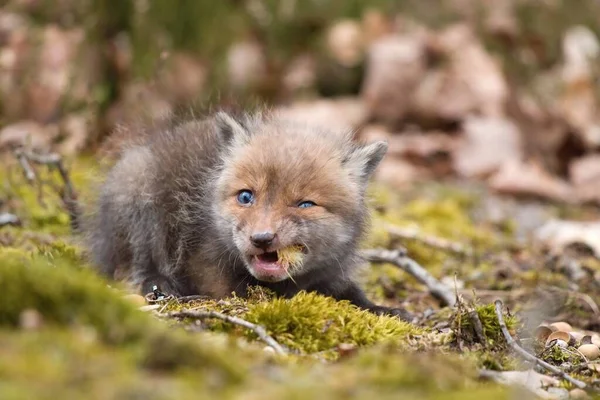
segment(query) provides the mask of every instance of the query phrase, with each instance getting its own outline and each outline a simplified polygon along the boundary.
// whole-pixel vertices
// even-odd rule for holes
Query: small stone
[[[588,360],[592,361],[600,357],[600,348],[597,346],[593,344],[583,344],[585,345],[581,345],[578,349]]]

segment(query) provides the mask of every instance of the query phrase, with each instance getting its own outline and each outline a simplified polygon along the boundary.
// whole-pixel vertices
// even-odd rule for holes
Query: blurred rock
[[[576,200],[572,187],[566,182],[556,177],[551,175],[538,165],[531,162],[527,163],[517,160],[506,162],[500,169],[489,181],[490,187],[499,193],[520,196],[542,198],[570,203]]]
[[[340,131],[355,130],[366,121],[367,113],[363,102],[357,98],[340,98],[336,99],[325,99],[313,101],[301,101],[288,106],[278,107],[277,111],[282,117],[292,119],[304,123],[310,120],[310,124],[320,125],[331,129]]]
[[[26,145],[33,150],[46,151],[50,149],[52,143],[57,137],[59,133],[58,127],[53,124],[45,126],[33,121],[22,121],[6,126],[0,130],[0,149],[6,149],[11,147],[22,146]]]
[[[460,122],[469,115],[474,114],[492,117],[500,117],[504,115],[505,104],[508,96],[508,87],[499,64],[485,49],[473,32],[467,25],[459,24],[450,27],[438,33],[428,44],[432,56],[440,60],[437,67],[428,72],[424,79],[422,79],[413,97],[412,112],[419,121],[424,124],[440,121],[453,122]]]
[[[502,165],[511,160],[519,161],[523,154],[521,135],[517,126],[507,119],[490,117],[471,117],[466,120],[463,127],[464,133],[456,148],[453,156],[454,168],[461,175],[467,177],[482,177],[493,173]]]
[[[600,154],[591,154],[575,160],[570,164],[569,173],[571,184],[574,186],[577,197],[580,201],[587,202],[594,202],[600,204]]]
[[[405,118],[411,102],[412,94],[419,83],[423,79],[426,69],[425,39],[423,35],[415,34],[413,35],[387,36],[373,43],[369,49],[365,74],[362,90],[362,95],[366,103],[371,116],[391,125]]]
[[[559,220],[550,220],[535,232],[535,237],[538,242],[550,249],[555,253],[562,253],[566,247],[581,245],[585,246],[594,252],[596,256],[600,256],[600,222],[586,222]]]

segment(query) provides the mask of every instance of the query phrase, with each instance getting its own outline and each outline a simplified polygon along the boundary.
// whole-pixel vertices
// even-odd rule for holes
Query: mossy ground
[[[3,188],[2,197],[9,200],[4,207],[22,218],[23,226],[1,228],[0,285],[4,292],[0,307],[0,390],[4,398],[124,398],[194,398],[205,395],[226,398],[305,398],[310,396],[332,398],[396,398],[400,392],[404,398],[508,398],[512,392],[497,385],[479,382],[476,371],[481,368],[500,370],[514,369],[518,364],[504,346],[491,301],[465,302],[476,310],[484,328],[486,343],[474,341],[464,310],[441,309],[421,285],[391,265],[373,266],[365,272],[365,283],[372,298],[387,304],[398,304],[406,298],[410,309],[418,314],[431,307],[435,312],[414,326],[390,317],[376,316],[344,302],[305,292],[291,299],[280,299],[257,287],[248,299],[232,297],[222,301],[200,300],[185,303],[169,300],[152,312],[143,312],[123,296],[127,287],[101,279],[87,265],[85,255],[69,232],[69,221],[57,195],[51,191],[44,195],[44,206],[39,204],[36,187],[25,182],[22,176],[13,172],[11,183]],[[394,240],[381,227],[382,222],[405,226],[417,223],[423,232],[471,246],[478,253],[485,254],[504,243],[508,234],[497,226],[474,223],[470,215],[478,203],[476,196],[437,187],[424,189],[419,196],[400,198],[385,188],[374,186],[371,192],[375,217],[371,236],[363,243],[365,247],[393,247],[402,245],[437,278],[456,275],[472,288],[490,287],[482,282],[494,275],[495,262],[476,258],[468,259],[416,243]],[[288,356],[276,356],[252,331],[217,320],[194,321],[165,318],[167,312],[184,309],[215,310],[264,326],[270,335],[291,351]],[[73,179],[84,192],[93,180],[94,164],[84,158],[71,164],[72,171],[85,170],[74,174]],[[505,314],[506,321],[516,335],[520,326],[519,319]],[[467,278],[479,271],[479,278]]]

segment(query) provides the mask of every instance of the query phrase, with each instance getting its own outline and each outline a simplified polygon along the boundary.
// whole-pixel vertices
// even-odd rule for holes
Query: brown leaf
[[[600,203],[600,154],[591,154],[575,160],[569,165],[569,174],[571,182],[575,189],[578,199],[585,202],[591,202]]]
[[[453,158],[455,170],[462,176],[471,177],[479,177],[488,175],[495,172],[500,166],[511,160],[520,160],[523,154],[521,134],[517,126],[507,119],[479,117],[471,117],[466,120],[463,128],[464,132],[462,138],[458,144]]]
[[[568,183],[556,177],[549,174],[537,164],[531,162],[527,163],[517,160],[505,163],[500,169],[489,181],[490,187],[500,193],[521,196],[530,196],[565,202],[572,202],[575,200],[572,188]]]
[[[508,95],[508,88],[500,66],[496,60],[492,58],[467,25],[459,24],[450,27],[434,36],[428,47],[433,50],[435,56],[442,60],[438,67],[428,72],[414,93],[411,110],[417,119],[428,121],[460,121],[470,114],[476,113],[480,115],[498,117],[504,115],[504,108]]]
[[[587,28],[582,26],[574,26],[567,31],[563,39],[563,53],[564,63],[562,67],[560,78],[562,82],[562,93],[558,104],[563,118],[572,126],[588,148],[595,148],[600,147],[600,120],[597,116],[598,102],[594,72],[594,67],[600,56],[600,44],[595,34]]]
[[[370,113],[374,117],[390,123],[395,123],[405,118],[410,104],[411,95],[423,77],[426,71],[425,39],[423,35],[407,35],[398,36],[387,36],[374,42],[369,49],[368,53],[366,70],[362,89],[362,93]]]
[[[535,239],[543,245],[549,248],[554,252],[559,253],[563,251],[567,246],[576,245],[584,245],[591,249],[596,255],[600,255],[600,222],[586,222],[559,220],[550,220],[535,232]]]
[[[423,172],[408,162],[399,158],[393,157],[385,157],[376,170],[374,178],[379,181],[390,185],[396,188],[402,188],[415,181],[423,176]]]

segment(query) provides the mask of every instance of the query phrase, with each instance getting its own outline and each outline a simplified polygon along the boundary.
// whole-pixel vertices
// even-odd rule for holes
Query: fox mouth
[[[268,252],[255,256],[255,257],[259,262],[264,263],[277,263],[279,260],[278,251],[273,251],[275,252]]]
[[[253,276],[259,280],[274,282],[280,281],[291,277],[290,273],[299,268],[302,264],[303,258],[306,253],[306,247],[299,245],[294,245],[269,252],[265,252],[261,254],[252,256],[249,263],[250,271]]]

